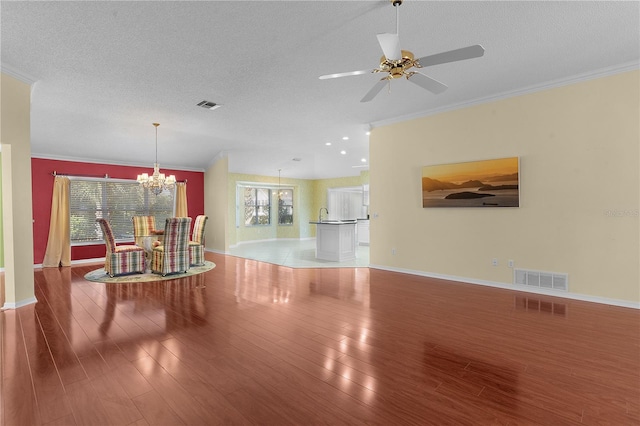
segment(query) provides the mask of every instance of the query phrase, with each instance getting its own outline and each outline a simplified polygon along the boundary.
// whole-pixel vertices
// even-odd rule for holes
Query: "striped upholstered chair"
[[[133,216],[132,219],[134,231],[134,236],[135,244],[142,247],[144,246],[144,238],[147,237],[157,235],[160,239],[165,230],[155,230],[155,218],[152,216]]]
[[[206,215],[198,215],[195,220],[191,240],[189,241],[190,263],[191,266],[202,265],[204,264],[204,234],[206,222],[208,218]]]
[[[171,273],[175,273],[186,272],[189,268],[189,233],[192,218],[185,217],[176,217],[166,219],[163,244],[153,248],[151,268],[152,272],[160,274],[164,276]]]
[[[127,274],[136,272],[140,273],[144,273],[146,267],[145,252],[143,248],[133,245],[123,245],[117,246],[115,240],[112,229],[109,222],[104,219],[96,219],[101,227],[106,247],[105,266],[105,270],[109,276],[113,276]]]

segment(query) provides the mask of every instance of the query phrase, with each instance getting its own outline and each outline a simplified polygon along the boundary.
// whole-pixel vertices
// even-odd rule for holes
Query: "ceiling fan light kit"
[[[418,69],[430,66],[484,56],[484,48],[480,45],[475,45],[431,55],[416,59],[412,52],[400,49],[399,32],[399,17],[398,6],[402,5],[402,0],[389,0],[396,9],[396,34],[383,33],[377,35],[378,41],[383,52],[379,67],[372,70],[365,70],[323,75],[319,79],[328,79],[373,73],[387,73],[384,77],[372,87],[368,93],[359,102],[369,102],[380,92],[387,82],[402,77],[424,89],[436,94],[442,93],[447,89],[446,85],[412,68]]]

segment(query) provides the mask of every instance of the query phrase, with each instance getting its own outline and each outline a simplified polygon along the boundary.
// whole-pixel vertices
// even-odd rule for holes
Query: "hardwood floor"
[[[295,269],[207,252],[206,257],[218,265],[211,271],[191,278],[151,283],[105,285],[84,280],[83,275],[99,265],[35,270],[37,304],[0,313],[2,370],[0,393],[2,425],[202,425],[227,424],[295,425],[324,424],[442,425],[529,424],[554,425],[589,424],[640,425],[640,314],[637,310],[450,282],[366,268]]]

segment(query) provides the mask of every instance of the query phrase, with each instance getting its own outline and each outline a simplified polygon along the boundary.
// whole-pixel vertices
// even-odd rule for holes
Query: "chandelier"
[[[165,190],[169,190],[174,188],[176,181],[175,175],[170,175],[166,178],[164,173],[159,173],[159,166],[157,158],[157,129],[160,124],[158,123],[152,123],[155,128],[156,136],[155,141],[156,145],[154,169],[153,173],[150,177],[147,173],[138,174],[137,180],[143,187],[148,189],[156,195],[159,194]]]

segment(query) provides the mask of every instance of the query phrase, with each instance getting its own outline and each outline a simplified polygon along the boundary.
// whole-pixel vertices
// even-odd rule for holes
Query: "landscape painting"
[[[428,166],[422,168],[422,196],[424,208],[433,207],[519,207],[519,157],[513,157],[507,158]]]

